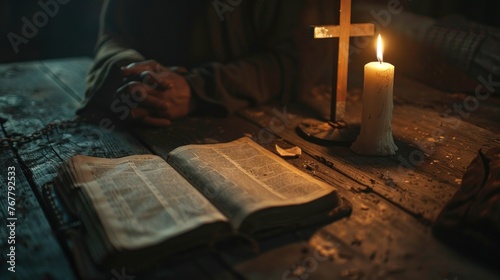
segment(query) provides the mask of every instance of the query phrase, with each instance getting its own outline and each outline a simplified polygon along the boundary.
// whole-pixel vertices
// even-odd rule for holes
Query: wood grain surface
[[[353,204],[352,216],[332,223],[299,230],[259,241],[260,253],[254,253],[246,246],[228,244],[211,253],[161,265],[160,269],[135,276],[142,279],[309,279],[499,279],[500,272],[476,262],[443,245],[431,235],[431,225],[441,209],[457,189],[466,168],[479,149],[485,150],[500,144],[498,123],[500,114],[499,99],[492,97],[466,118],[456,114],[444,119],[443,114],[455,104],[462,104],[469,94],[441,92],[407,78],[396,76],[393,133],[399,150],[394,157],[368,157],[355,155],[347,146],[323,146],[308,142],[298,135],[294,128],[305,118],[318,114],[299,104],[287,105],[275,104],[246,110],[227,118],[191,118],[175,121],[172,127],[164,129],[134,128],[129,131],[117,129],[97,137],[98,124],[76,124],[70,127],[59,127],[40,138],[16,148],[1,149],[0,173],[3,180],[7,166],[16,165],[18,185],[20,222],[18,230],[19,274],[7,274],[2,263],[1,279],[78,279],[78,270],[68,242],[60,238],[45,212],[47,208],[40,194],[41,187],[53,179],[57,166],[64,160],[77,153],[108,157],[117,157],[131,154],[154,153],[163,156],[176,147],[192,143],[212,143],[230,141],[246,135],[273,152],[275,143],[285,148],[298,145],[304,152],[301,157],[286,160],[292,165],[331,185]],[[84,93],[84,77],[91,60],[87,58],[57,60],[0,65],[0,116],[3,120],[1,135],[12,136],[30,133],[54,121],[71,119]],[[358,77],[351,78],[348,101],[354,117],[359,110],[360,91]],[[2,252],[1,261],[5,263],[6,238],[1,238],[0,245]],[[6,199],[1,195],[2,219],[6,221]],[[109,279],[113,277],[113,271],[102,274]],[[5,237],[5,227],[1,227],[0,234]],[[328,110],[330,100],[323,100]]]

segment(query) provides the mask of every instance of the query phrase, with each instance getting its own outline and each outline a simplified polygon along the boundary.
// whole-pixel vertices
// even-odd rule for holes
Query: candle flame
[[[380,63],[384,62],[383,61],[383,44],[382,39],[380,34],[378,35],[377,46],[377,58]]]

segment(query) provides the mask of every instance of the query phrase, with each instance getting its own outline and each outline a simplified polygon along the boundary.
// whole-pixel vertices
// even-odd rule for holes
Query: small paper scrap
[[[285,157],[297,157],[301,155],[302,153],[301,148],[300,148],[296,146],[293,147],[288,149],[284,149],[280,147],[277,145],[275,145],[276,150],[280,156]]]

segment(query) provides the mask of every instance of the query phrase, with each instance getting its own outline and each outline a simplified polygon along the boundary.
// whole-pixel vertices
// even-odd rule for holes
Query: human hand
[[[178,74],[187,71],[183,68],[173,67],[167,68],[152,59],[145,62],[133,63],[121,69],[123,75],[129,81],[116,92],[127,96],[131,96],[138,102],[131,107],[130,115],[130,119],[135,122],[142,124],[154,126],[170,126],[171,120],[184,117],[194,110],[194,102],[189,85],[183,76]]]

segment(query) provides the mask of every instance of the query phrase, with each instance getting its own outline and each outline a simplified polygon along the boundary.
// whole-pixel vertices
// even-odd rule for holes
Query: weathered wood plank
[[[10,120],[4,126],[7,135],[15,135],[21,133],[28,133],[43,127],[48,122],[73,116],[77,104],[75,100],[71,98],[67,98],[67,94],[46,75],[38,62],[30,62],[26,63],[21,63],[0,65],[0,79],[1,83],[0,90],[1,95],[0,100],[0,111],[4,118]],[[44,119],[39,119],[43,116]]]
[[[82,57],[80,58],[63,59],[45,60],[40,62],[40,65],[53,80],[60,83],[61,87],[66,88],[66,92],[70,94],[79,102],[83,100],[84,92],[86,85],[86,81],[85,77],[93,60],[87,57]]]
[[[51,96],[41,94],[51,90],[51,86],[38,69],[36,62],[29,63],[0,65],[0,109],[1,115],[8,121],[2,125],[8,137],[31,132],[42,127],[44,123],[36,116],[46,111],[44,104],[53,102]],[[29,250],[19,257],[19,261],[29,260],[29,266],[22,269],[30,272],[31,278],[38,278],[43,275],[47,277],[54,276],[53,279],[71,279],[75,277],[69,262],[61,250],[49,225],[42,209],[41,195],[38,187],[31,188],[25,176],[32,180],[30,171],[17,168],[18,177],[23,178],[21,186],[23,187],[24,203],[29,206],[28,216],[23,226],[27,228],[22,244],[33,244]],[[65,112],[70,108],[74,101],[63,100],[59,101],[60,112]],[[14,160],[14,154],[10,153],[10,159],[6,163]],[[58,270],[62,273],[58,276]],[[35,248],[36,254],[32,253]],[[21,275],[20,279],[25,279]]]
[[[0,197],[0,216],[3,224],[0,228],[0,236],[2,237],[0,241],[0,260],[2,264],[0,272],[0,279],[76,279],[71,266],[57,240],[47,220],[35,194],[32,190],[28,180],[24,175],[23,170],[14,153],[8,149],[0,149],[0,174],[2,194]],[[6,227],[9,223],[8,219],[8,206],[7,183],[8,167],[14,167],[15,171],[15,190],[12,191],[15,198],[15,221],[15,244],[10,244],[8,238],[11,234],[10,229]],[[11,246],[15,246],[15,273],[8,271],[8,263]],[[0,138],[4,135],[0,130]]]
[[[268,128],[280,136],[303,148],[311,155],[328,159],[335,170],[357,181],[366,188],[371,188],[396,204],[419,216],[431,221],[435,218],[441,208],[451,196],[458,186],[466,167],[480,148],[486,149],[498,144],[499,139],[498,132],[476,126],[469,121],[461,121],[459,130],[449,126],[451,122],[443,123],[438,113],[428,108],[415,107],[408,105],[399,105],[395,107],[393,119],[393,131],[399,150],[395,156],[387,157],[369,157],[356,155],[347,146],[322,146],[311,143],[298,136],[294,129],[303,119],[307,112],[296,110],[297,116],[288,118],[285,123],[286,127],[273,128],[273,118],[276,118],[276,108],[267,107],[263,110],[247,110],[242,112],[243,116],[264,128]]]
[[[423,107],[431,109],[440,114],[444,115],[446,114],[458,118],[462,121],[469,122],[475,125],[488,129],[493,132],[500,130],[497,125],[500,120],[500,112],[498,109],[500,106],[500,98],[493,93],[486,91],[486,87],[482,87],[483,91],[479,93],[471,92],[444,92],[403,76],[397,76],[396,85],[398,89],[395,93],[394,101],[396,106],[403,105],[412,105],[418,107]],[[459,114],[459,107],[462,107],[464,115]],[[482,86],[481,80],[477,80],[477,86]],[[466,108],[464,102],[469,102]],[[479,107],[475,108],[476,104]]]
[[[375,279],[432,279],[438,277],[445,278],[456,275],[461,279],[472,279],[476,277],[487,279],[495,279],[499,274],[457,254],[432,237],[429,227],[416,221],[412,216],[402,212],[400,208],[372,193],[356,193],[352,198],[346,193],[355,206],[354,213],[351,217],[329,225],[322,230],[321,237],[324,241],[333,233],[345,243],[353,245],[358,250],[369,256],[374,269],[368,275],[376,275]],[[332,172],[322,173],[320,169],[316,174],[328,180],[328,176],[332,176]],[[311,240],[317,246],[322,246],[322,242]],[[355,228],[355,233],[348,231],[349,228]],[[356,271],[359,267],[347,268]]]

